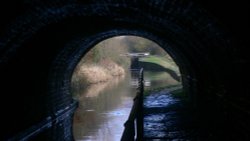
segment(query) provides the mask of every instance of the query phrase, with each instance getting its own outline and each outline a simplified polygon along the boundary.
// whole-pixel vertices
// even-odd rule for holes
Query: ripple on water
[[[179,101],[180,100],[178,100],[174,98],[169,94],[152,94],[150,95],[146,97],[145,96],[144,103],[144,107],[147,108],[165,107],[166,107],[170,105],[174,104]]]

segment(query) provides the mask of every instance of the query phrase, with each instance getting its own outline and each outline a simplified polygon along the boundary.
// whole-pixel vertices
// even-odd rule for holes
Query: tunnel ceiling
[[[241,99],[249,99],[247,85],[250,83],[243,83],[239,84],[231,83],[232,81],[241,82],[248,74],[245,68],[249,63],[246,51],[246,47],[249,43],[247,34],[249,33],[248,22],[249,17],[246,10],[247,6],[245,1],[241,0],[236,4],[224,0],[219,3],[216,1],[202,2],[198,1],[182,0],[156,1],[152,0],[144,1],[137,0],[133,1],[118,0],[118,1],[95,0],[82,1],[78,0],[70,1],[65,0],[45,1],[36,0],[32,1],[13,1],[0,2],[1,15],[0,38],[0,66],[1,70],[0,77],[4,84],[0,87],[5,92],[4,99],[13,103],[14,107],[3,108],[3,112],[7,115],[4,119],[6,121],[14,121],[9,125],[3,126],[6,130],[6,138],[20,132],[47,117],[55,117],[60,114],[60,110],[68,107],[72,102],[72,98],[70,92],[70,78],[75,67],[82,56],[92,47],[97,43],[107,38],[119,35],[136,35],[151,39],[170,52],[182,69],[186,82],[187,87],[189,87],[191,92],[201,94],[196,98],[207,101],[213,102],[219,99],[233,99],[235,103],[242,103]],[[18,111],[22,117],[15,119],[15,114],[16,105],[20,108]],[[249,102],[245,102],[241,106],[246,107]],[[233,95],[237,92],[237,97]],[[240,90],[234,87],[240,87]]]
[[[219,8],[223,3],[219,3],[214,9],[211,5],[215,4],[215,2],[195,3],[183,0],[178,2],[166,1],[162,2],[158,1],[112,2],[101,1],[95,2],[90,1],[86,2],[77,1],[71,2],[66,1],[44,2],[37,1],[31,2],[17,2],[18,6],[8,2],[2,5],[9,7],[8,15],[3,15],[6,21],[2,23],[3,25],[1,45],[1,63],[8,63],[9,58],[17,52],[19,47],[28,42],[39,33],[43,32],[44,36],[50,37],[49,35],[54,33],[53,38],[49,43],[60,41],[61,47],[67,42],[64,41],[71,40],[75,37],[82,38],[101,32],[112,30],[116,35],[115,30],[124,29],[133,30],[137,29],[146,31],[156,35],[164,37],[165,42],[178,47],[178,52],[182,52],[192,61],[199,61],[192,64],[200,68],[204,67],[218,63],[217,66],[214,66],[215,72],[219,71],[224,72],[227,67],[216,68],[222,65],[230,66],[228,65],[237,60],[239,55],[238,48],[234,48],[231,44],[235,43],[229,38],[232,36],[222,29],[232,29],[233,32],[237,31],[231,27],[240,23],[234,21],[229,21],[229,16],[221,16],[227,11],[220,12]],[[202,6],[211,11],[201,10]],[[243,10],[240,10],[239,13],[244,15]],[[205,60],[207,64],[203,66],[198,66],[204,64]],[[230,12],[229,15],[235,15]],[[230,56],[230,60],[226,61]],[[230,8],[228,5],[226,9]]]

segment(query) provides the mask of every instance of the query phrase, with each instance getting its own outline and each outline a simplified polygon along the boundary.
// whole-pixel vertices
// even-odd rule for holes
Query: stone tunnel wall
[[[93,45],[104,39],[118,35],[135,35],[144,37],[155,41],[170,53],[181,68],[185,88],[190,93],[195,104],[207,125],[213,129],[217,127],[224,126],[233,119],[237,124],[231,126],[239,126],[241,133],[235,135],[249,138],[247,134],[249,122],[249,95],[249,89],[245,88],[246,83],[232,84],[231,81],[239,81],[246,77],[236,67],[245,70],[244,65],[248,64],[247,58],[242,56],[244,47],[238,47],[237,43],[223,27],[212,15],[201,8],[202,6],[189,0],[145,1],[136,0],[132,1],[93,0],[83,1],[51,0],[17,1],[11,1],[1,2],[1,23],[0,32],[0,71],[2,100],[1,105],[3,116],[2,121],[7,124],[2,125],[3,140],[17,140],[21,139],[34,140],[73,140],[71,126],[73,112],[78,104],[71,98],[70,87],[71,75],[78,61]],[[239,92],[235,87],[242,88]]]

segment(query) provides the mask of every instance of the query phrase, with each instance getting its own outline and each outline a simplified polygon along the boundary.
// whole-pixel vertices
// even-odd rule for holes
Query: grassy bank
[[[109,65],[105,65],[87,64],[81,65],[75,72],[73,75],[72,79],[73,83],[79,83],[82,85],[86,85],[95,84],[97,83],[109,81],[111,79],[112,79],[117,76],[125,75],[125,72],[123,68],[112,62],[112,64],[110,61]]]
[[[156,64],[161,66],[165,68],[167,68],[173,70],[176,74],[180,74],[179,69],[175,62],[174,63],[174,59],[173,61],[170,56],[163,56],[165,57],[159,56],[155,56],[151,55],[151,56],[144,58],[140,58],[140,61],[143,62],[147,62]]]

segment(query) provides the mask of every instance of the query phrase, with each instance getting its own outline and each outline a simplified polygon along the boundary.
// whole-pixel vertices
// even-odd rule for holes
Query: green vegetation
[[[123,40],[123,44],[124,42],[128,47],[130,52],[136,52],[134,53],[143,52],[148,52],[153,55],[156,55],[163,56],[167,54],[165,50],[164,50],[156,43],[152,41],[141,37],[135,36],[125,36]]]
[[[169,85],[165,86],[167,85],[160,86],[155,88],[154,89],[150,88],[145,88],[145,96],[150,94],[155,93],[162,91],[165,91],[170,93],[173,97],[183,99],[185,98],[185,94],[182,88],[181,82],[173,81],[172,77],[167,73],[159,73],[149,72],[145,72],[145,78],[146,76],[150,76],[149,80],[150,79],[152,81],[162,78],[168,78],[162,83],[166,83]],[[165,56],[160,56],[152,55],[148,57],[139,59],[142,62],[146,62],[156,64],[164,68],[169,69],[176,73],[176,74],[180,76],[179,68],[178,67],[172,58],[167,54],[163,55]],[[168,75],[168,77],[165,76]]]
[[[88,86],[93,84],[107,82],[110,80],[114,79],[114,77],[119,77],[125,75],[125,71],[130,65],[130,58],[120,56],[120,54],[123,54],[128,52],[128,48],[123,44],[121,42],[121,38],[117,37],[113,38],[111,38],[103,41],[99,43],[95,46],[88,52],[84,56],[80,61],[74,71],[71,82],[72,90],[73,93],[80,91],[84,89]]]
[[[166,55],[166,52],[155,43],[147,39],[139,37],[133,36],[117,36],[119,37],[110,38],[103,41],[99,43],[88,52],[80,61],[76,68],[72,78],[72,82],[75,83],[89,84],[101,82],[109,80],[111,77],[109,76],[114,76],[123,75],[125,71],[129,69],[131,63],[129,58],[121,55],[131,52],[150,52],[151,54]],[[89,77],[96,77],[94,78],[87,78]],[[98,69],[100,71],[98,74]]]
[[[141,63],[142,62],[145,62],[154,63],[159,65],[165,68],[167,68],[173,70],[176,74],[180,75],[179,69],[175,62],[172,59],[169,55],[159,56],[155,56],[151,55],[151,56],[144,58],[140,58]]]
[[[151,81],[158,81],[163,79],[161,78],[172,77],[167,73],[165,72],[157,73],[149,71],[144,71],[144,77],[145,79],[149,79]]]
[[[124,54],[131,53],[146,52],[150,52],[151,56],[144,58],[140,58],[140,61],[153,63],[176,72],[177,75],[179,75],[178,67],[167,53],[157,44],[147,39],[135,36],[119,36],[117,37],[109,38],[97,44],[88,52],[84,56],[80,61],[74,71],[72,78],[72,90],[78,89],[82,87],[86,87],[88,85],[102,82],[106,82],[118,76],[125,75],[126,70],[130,68],[131,61],[129,57],[124,56]],[[168,79],[161,83],[166,83],[170,85],[170,86],[175,85],[180,83],[175,80],[167,73],[163,73],[160,75],[164,76],[168,75]],[[153,80],[161,77],[162,76],[149,75],[154,77],[156,77],[150,80]],[[163,86],[159,84],[159,88]]]
[[[95,46],[86,54],[85,55],[79,63],[79,66],[83,64],[94,64],[104,66],[104,67],[110,62],[116,63],[117,65],[121,66],[125,69],[129,68],[130,64],[130,58],[122,56],[121,55],[129,52],[128,48],[126,44],[122,42],[123,40],[123,38],[119,37],[115,37],[113,38],[107,39],[99,43]]]

